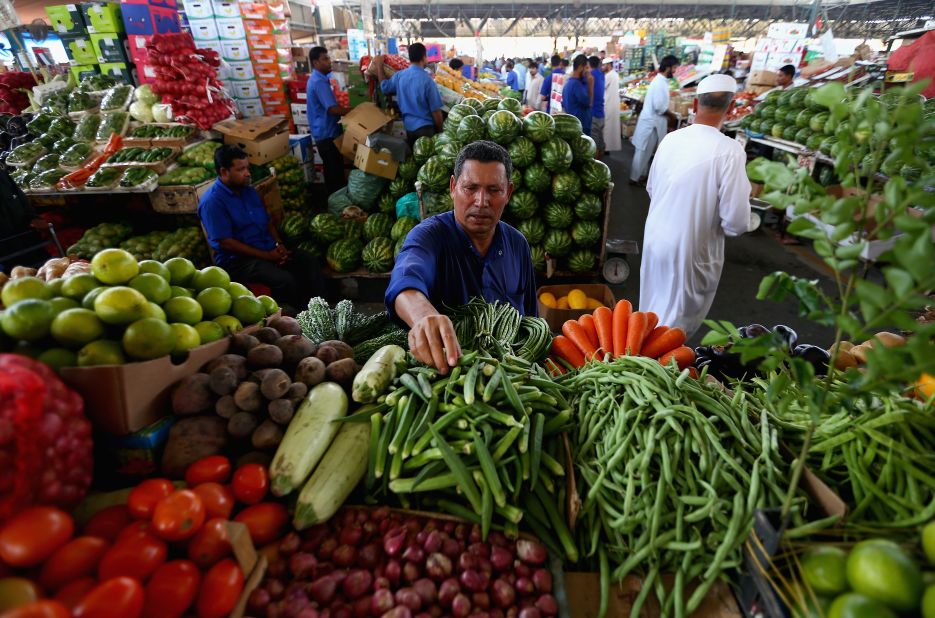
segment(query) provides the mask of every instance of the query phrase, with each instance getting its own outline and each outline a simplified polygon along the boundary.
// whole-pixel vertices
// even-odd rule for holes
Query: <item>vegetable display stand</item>
[[[599,300],[607,307],[612,309],[616,302],[613,292],[606,284],[568,284],[566,285],[552,285],[539,287],[536,292],[539,316],[546,320],[550,328],[554,332],[561,333],[563,324],[568,320],[576,320],[586,313],[592,312],[594,308],[574,309],[561,309],[548,307],[538,300],[543,293],[552,293],[557,299],[567,295],[573,290],[578,289],[585,293],[587,297]]]
[[[214,178],[195,185],[163,186],[157,188],[151,195],[151,206],[155,212],[166,214],[189,214],[196,213],[201,198],[214,182]],[[254,188],[262,195],[268,190],[271,184],[276,183],[275,178],[271,176],[256,184]]]

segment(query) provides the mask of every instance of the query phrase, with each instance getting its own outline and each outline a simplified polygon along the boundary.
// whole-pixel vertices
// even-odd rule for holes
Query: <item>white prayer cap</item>
[[[696,91],[697,95],[720,92],[725,92],[736,93],[737,84],[734,78],[725,74],[714,74],[703,79],[699,84]]]
[[[611,58],[605,58],[602,62],[602,64],[611,64],[615,61]]]

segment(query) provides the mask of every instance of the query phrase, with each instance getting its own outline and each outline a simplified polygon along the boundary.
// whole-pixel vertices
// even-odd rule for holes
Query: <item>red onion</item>
[[[492,564],[490,560],[483,558],[479,558],[477,565],[477,570],[484,575],[489,579],[492,577],[494,569]]]
[[[468,569],[460,574],[460,581],[463,586],[473,592],[481,592],[487,589],[489,582],[487,578],[476,571]]]
[[[470,601],[467,596],[459,592],[454,598],[451,605],[451,609],[452,615],[456,618],[466,618],[470,615],[472,607]]]
[[[541,618],[541,612],[534,607],[530,608],[524,608],[518,613],[518,618]]]
[[[250,594],[247,605],[247,611],[261,615],[265,615],[267,608],[272,601],[270,593],[265,588],[257,588]]]
[[[310,552],[314,552],[324,540],[326,540],[331,534],[326,524],[318,524],[306,529],[303,535],[302,551]]]
[[[429,615],[433,618],[441,618],[444,614],[444,610],[437,606],[433,606],[429,608]]]
[[[392,592],[387,589],[378,589],[373,594],[370,601],[370,613],[374,616],[379,616],[393,608],[395,605],[395,600]]]
[[[545,569],[538,569],[533,573],[532,580],[538,592],[543,593],[551,593],[553,582],[551,573]]]
[[[337,586],[337,582],[330,574],[319,578],[312,582],[308,586],[308,593],[315,601],[322,605],[328,605],[333,600]]]
[[[383,614],[381,618],[412,618],[412,613],[410,609],[406,607],[402,606],[398,606],[394,608]]]
[[[370,519],[374,521],[379,522],[385,519],[389,516],[391,512],[389,507],[382,506],[370,512]]]
[[[342,583],[342,589],[346,597],[351,600],[357,599],[368,593],[373,582],[373,576],[369,571],[362,569],[358,569],[350,571]]]
[[[376,568],[379,563],[381,556],[381,549],[377,544],[371,543],[360,548],[357,555],[357,560],[360,566],[370,569]]]
[[[317,609],[309,605],[302,609],[294,618],[320,618],[320,615]]]
[[[494,602],[497,606],[503,609],[507,609],[514,606],[516,598],[516,591],[505,579],[498,579],[493,582],[493,589],[492,594]]]
[[[411,584],[417,580],[423,575],[418,564],[413,562],[406,562],[403,566],[403,580]]]
[[[535,602],[535,607],[546,616],[552,616],[558,614],[558,607],[556,599],[550,594],[544,594]]]
[[[418,532],[423,529],[423,523],[418,519],[413,517],[406,520],[405,525],[408,531],[414,534]]]
[[[488,543],[492,545],[504,547],[508,546],[511,544],[509,540],[502,532],[496,531],[492,531],[488,537]]]
[[[334,570],[328,575],[333,579],[334,579],[337,584],[341,584],[346,577],[348,572],[344,570]]]
[[[472,544],[479,543],[482,539],[482,533],[481,529],[479,525],[475,524],[472,527],[468,536],[469,539]]]
[[[505,618],[504,612],[498,608],[494,608],[489,612],[490,616],[490,618]]]
[[[517,577],[531,577],[533,571],[529,566],[525,564],[520,561],[516,561],[514,565],[513,571]]]
[[[473,606],[477,609],[484,610],[490,609],[490,602],[491,604],[490,595],[486,592],[474,592],[471,598]]]
[[[399,528],[394,528],[385,534],[383,540],[383,548],[385,553],[389,556],[396,556],[400,554],[406,539],[407,531],[403,526]]]
[[[491,557],[491,547],[484,543],[477,542],[473,542],[468,548],[468,552],[475,556],[479,558],[483,558],[487,559]]]
[[[267,570],[267,576],[274,578],[284,578],[287,574],[287,563],[283,560],[274,560],[269,566]]]
[[[424,526],[423,529],[418,532],[415,537],[415,541],[419,546],[424,545],[426,539],[429,533],[429,532]]]
[[[328,538],[321,542],[317,549],[316,555],[323,561],[330,561],[335,550],[338,546],[337,540],[333,538]]]
[[[420,613],[415,615],[414,618],[432,618],[432,614],[427,612],[422,612]]]
[[[356,511],[352,509],[345,509],[342,514],[341,521],[341,528],[344,529],[349,527],[355,523],[357,515]]]
[[[287,587],[284,600],[284,613],[289,616],[295,616],[307,606],[310,602],[303,585],[298,582]]]
[[[515,587],[516,591],[523,595],[532,595],[535,591],[535,587],[531,579],[524,577],[520,577],[516,580]]]
[[[417,545],[409,545],[404,552],[402,556],[403,559],[409,561],[419,563],[423,562],[425,558],[425,554],[422,548]]]
[[[456,559],[463,549],[462,544],[453,539],[449,538],[443,542],[442,551],[445,555],[452,559]]]
[[[490,614],[487,612],[480,611],[476,611],[471,614],[470,614],[469,618],[490,618]]]
[[[302,541],[300,536],[295,532],[289,532],[280,540],[279,547],[279,556],[287,557],[298,551]]]
[[[426,572],[428,576],[437,581],[441,581],[451,575],[452,571],[452,563],[448,556],[440,553],[434,553],[429,555],[426,564]]]
[[[424,605],[428,606],[434,604],[437,598],[437,591],[436,584],[431,579],[423,578],[413,582],[412,587],[420,597]]]
[[[353,546],[355,547],[359,545],[363,536],[363,531],[359,526],[355,525],[342,529],[339,536],[340,544]]]
[[[405,587],[398,590],[395,595],[395,598],[397,605],[405,606],[411,610],[416,611],[422,608],[422,600],[418,593],[412,587]]]
[[[451,605],[455,597],[460,591],[460,585],[457,579],[453,578],[449,578],[442,582],[439,588],[438,599],[440,605],[445,608],[450,608]]]
[[[371,521],[365,521],[361,527],[365,538],[371,538],[378,533],[379,529],[377,522]]]
[[[364,596],[352,602],[352,608],[355,618],[368,618],[371,614],[371,601],[372,597],[368,596]]]
[[[528,539],[521,539],[516,542],[517,554],[521,560],[534,565],[538,565],[545,562],[547,555],[545,547],[539,543]]]
[[[490,550],[489,558],[495,570],[500,571],[505,571],[510,570],[513,565],[513,556],[511,552],[499,546],[493,546]]]
[[[332,560],[337,566],[344,567],[350,567],[357,561],[357,551],[355,547],[351,545],[343,544],[336,548],[332,555]]]
[[[270,596],[273,600],[278,600],[282,598],[285,588],[283,584],[280,580],[270,578],[266,580],[265,585],[266,590],[269,592]]]
[[[352,612],[350,608],[345,605],[336,605],[331,607],[331,616],[334,618],[352,618]]]
[[[283,618],[283,601],[271,603],[268,607],[266,611],[266,618]]]
[[[443,541],[441,533],[436,530],[434,530],[428,534],[423,545],[425,552],[430,554],[437,552],[441,549]]]
[[[360,509],[357,511],[357,515],[356,519],[357,523],[362,523],[368,520],[370,516],[368,509]]]
[[[446,521],[443,526],[443,531],[450,535],[451,534],[455,531],[456,525],[455,523],[450,521]]]
[[[506,618],[518,618],[519,610],[518,608],[514,606],[515,607],[510,607],[506,612]]]
[[[477,557],[469,552],[466,552],[461,554],[458,560],[458,566],[462,571],[471,570],[477,569],[478,563]]]
[[[461,539],[462,540],[468,538],[469,530],[465,524],[459,523],[457,525],[453,536],[457,539]]]
[[[374,589],[376,590],[385,589],[389,589],[391,584],[387,578],[378,575],[374,581]]]
[[[391,560],[385,564],[384,575],[393,586],[398,586],[401,578],[401,566],[399,562],[395,560]]]
[[[312,554],[301,552],[290,555],[289,560],[289,570],[292,574],[294,579],[308,579],[314,571],[318,564],[316,557]]]

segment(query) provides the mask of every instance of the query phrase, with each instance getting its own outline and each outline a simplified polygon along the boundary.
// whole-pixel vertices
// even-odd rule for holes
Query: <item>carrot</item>
[[[647,318],[646,313],[638,311],[631,314],[629,320],[627,328],[626,345],[626,354],[636,356],[640,355],[641,348],[646,330],[646,322]]]
[[[682,370],[692,365],[695,359],[695,352],[689,347],[685,346],[681,346],[670,351],[659,358],[658,362],[664,366],[668,366],[673,358],[675,360],[679,369]]]
[[[579,368],[585,364],[585,359],[582,353],[571,340],[561,335],[554,338],[552,343],[551,350],[552,354],[566,361],[574,368]]]
[[[651,332],[644,337],[643,344],[642,348],[645,350],[646,346],[650,344],[653,340],[657,338],[670,329],[669,327],[662,325],[654,327]]]
[[[603,354],[609,354],[613,355],[613,311],[606,307],[601,307],[594,310],[593,315],[598,338],[599,346]]]
[[[647,323],[646,328],[644,335],[644,343],[649,336],[654,330],[658,323],[659,319],[657,314],[651,311],[646,312],[647,319]]]
[[[546,369],[549,373],[551,375],[554,377],[567,373],[567,371],[560,363],[550,356],[545,360]]]
[[[589,340],[595,349],[599,348],[599,341],[596,329],[595,321],[592,314],[584,314],[579,318],[578,323],[584,330]]]
[[[576,320],[568,320],[563,325],[562,332],[579,350],[583,354],[585,359],[589,360],[596,354],[596,346],[592,345],[590,340],[584,328]]]
[[[666,332],[646,343],[642,349],[642,354],[651,358],[658,358],[671,351],[683,345],[687,339],[686,334],[681,328],[675,327],[666,331]]]
[[[628,324],[632,311],[632,304],[627,300],[621,300],[614,306],[612,323],[613,329],[613,354],[615,358],[619,357],[625,354],[627,331]]]
[[[689,375],[692,379],[697,380],[699,379],[700,375],[697,369],[693,366],[689,368]]]

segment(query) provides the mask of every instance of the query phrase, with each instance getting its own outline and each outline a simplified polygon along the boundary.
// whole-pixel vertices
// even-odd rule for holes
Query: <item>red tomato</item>
[[[55,594],[54,598],[72,611],[84,596],[98,584],[97,580],[92,577],[84,577],[72,581],[64,586]]]
[[[144,600],[143,588],[139,581],[130,577],[116,577],[105,581],[90,591],[77,605],[73,611],[74,618],[139,618],[141,614]]]
[[[209,568],[230,554],[232,550],[228,536],[226,519],[216,518],[208,521],[202,527],[188,543],[188,555],[193,562],[203,569]]]
[[[235,606],[243,588],[244,582],[244,576],[239,566],[232,559],[224,559],[213,566],[205,575],[198,593],[196,608],[198,618],[223,618],[229,615]]]
[[[216,482],[205,482],[191,489],[201,500],[204,506],[206,517],[211,518],[219,517],[220,518],[229,519],[233,509],[235,501],[233,493],[229,487],[220,484]]]
[[[155,536],[151,522],[147,521],[134,521],[134,522],[126,526],[117,536],[115,543],[119,543],[125,540],[142,536]]]
[[[249,532],[254,545],[261,546],[271,542],[281,537],[289,520],[287,508],[280,503],[266,502],[247,507],[235,517],[234,521],[245,524]]]
[[[84,527],[84,534],[88,536],[98,537],[104,539],[109,542],[113,542],[117,536],[132,520],[129,509],[126,505],[115,505],[104,509],[92,516],[87,522]]]
[[[57,601],[45,599],[29,603],[10,610],[2,614],[2,618],[71,618],[71,612],[62,604]]]
[[[0,530],[0,558],[9,565],[16,567],[31,567],[40,564],[70,539],[74,529],[74,523],[70,515],[56,508],[39,506],[25,509],[8,521]]]
[[[156,504],[152,520],[155,533],[164,539],[171,541],[178,541],[191,537],[203,525],[205,518],[205,508],[199,496],[190,490],[177,490]]]
[[[91,536],[83,536],[74,539],[61,547],[45,562],[39,576],[39,583],[50,593],[54,592],[73,580],[93,575],[103,555],[109,547],[109,543],[103,539]]]
[[[186,560],[175,560],[166,563],[156,570],[145,589],[145,600],[143,614],[144,618],[176,618],[182,616],[194,602],[201,576],[197,566],[193,562]]]
[[[217,455],[203,458],[195,462],[189,466],[185,473],[185,481],[190,488],[207,482],[224,483],[229,479],[231,472],[231,464],[227,457]]]
[[[175,490],[172,482],[167,479],[158,478],[145,480],[137,486],[129,493],[127,505],[132,516],[141,519],[150,519],[157,503]]]
[[[235,471],[232,482],[233,490],[235,497],[241,502],[247,504],[255,504],[261,501],[266,495],[269,485],[268,473],[265,467],[258,464],[244,464]]]
[[[167,546],[162,540],[150,535],[140,535],[120,541],[105,552],[99,564],[98,576],[102,580],[125,576],[137,579],[144,582],[150,577],[155,570],[165,562],[167,553]]]

